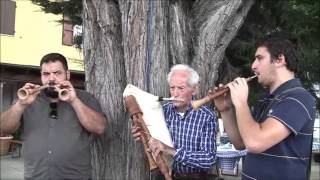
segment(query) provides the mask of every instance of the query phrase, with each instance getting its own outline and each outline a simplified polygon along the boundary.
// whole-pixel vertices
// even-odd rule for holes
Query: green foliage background
[[[298,44],[299,64],[299,69],[297,75],[302,81],[305,87],[311,92],[315,92],[313,84],[320,84],[320,35],[319,28],[320,1],[316,0],[289,0],[285,1],[269,0],[257,0],[253,7],[251,9],[242,27],[234,40],[230,44],[226,52],[226,61],[223,66],[228,65],[229,68],[222,67],[221,69],[228,69],[228,73],[222,72],[222,74],[229,74],[228,80],[233,79],[235,75],[249,76],[251,74],[251,65],[255,51],[255,41],[268,34],[275,32],[284,32],[291,35],[293,41]],[[252,96],[250,102],[254,102],[259,95],[263,92],[262,88],[256,83],[252,81],[252,86],[255,96]],[[318,98],[318,110],[319,108],[319,96]],[[230,71],[234,71],[236,73],[230,73]]]

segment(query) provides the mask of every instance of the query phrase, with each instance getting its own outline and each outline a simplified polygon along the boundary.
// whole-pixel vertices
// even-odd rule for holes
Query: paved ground
[[[1,171],[0,178],[2,180],[22,180],[23,178],[23,168],[24,170],[23,162],[23,158],[12,158],[11,155],[7,155],[5,156],[1,156],[0,163],[0,167]]]
[[[0,170],[1,168],[0,180],[22,180],[23,178],[23,158],[12,158],[12,156],[11,155],[7,155],[5,156],[1,156],[0,161]],[[320,178],[320,163],[312,161],[312,173],[311,180],[319,180]],[[240,180],[240,172],[238,176],[221,175],[224,180]],[[241,164],[239,170],[241,171]]]

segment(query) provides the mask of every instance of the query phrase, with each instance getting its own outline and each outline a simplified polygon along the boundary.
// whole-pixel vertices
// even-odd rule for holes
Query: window
[[[12,0],[0,0],[0,21],[0,32],[1,34],[14,35],[15,29],[15,18],[16,2]]]
[[[62,44],[65,45],[72,46],[73,44],[73,26],[69,20],[69,18],[65,16],[63,18],[63,27]]]

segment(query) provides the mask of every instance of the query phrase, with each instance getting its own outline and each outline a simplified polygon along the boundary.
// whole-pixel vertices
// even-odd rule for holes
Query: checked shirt
[[[173,170],[176,173],[188,173],[209,171],[212,167],[215,162],[216,154],[215,133],[216,135],[216,116],[212,110],[205,106],[200,107],[198,110],[193,110],[190,105],[186,111],[183,116],[182,116],[176,112],[173,104],[170,102],[163,105],[164,114],[168,128],[172,137],[175,148],[178,152],[174,155]]]

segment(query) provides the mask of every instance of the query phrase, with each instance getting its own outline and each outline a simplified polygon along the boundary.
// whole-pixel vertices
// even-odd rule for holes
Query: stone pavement
[[[13,159],[11,155],[4,155],[6,156],[1,156],[0,161],[0,167],[1,171],[0,176],[0,180],[23,180],[23,171],[24,167],[23,166],[23,159],[22,157],[18,158],[14,158]],[[312,168],[311,179],[309,180],[320,180],[320,163],[313,160],[312,161]],[[241,170],[241,164],[239,167],[239,175],[237,176],[222,175],[223,180],[241,180],[240,174]]]
[[[1,156],[0,163],[1,174],[0,175],[0,180],[22,180],[23,178],[23,174],[24,168],[23,163],[23,159],[21,156],[20,158],[18,157],[14,158],[10,155],[4,155],[6,156]]]

